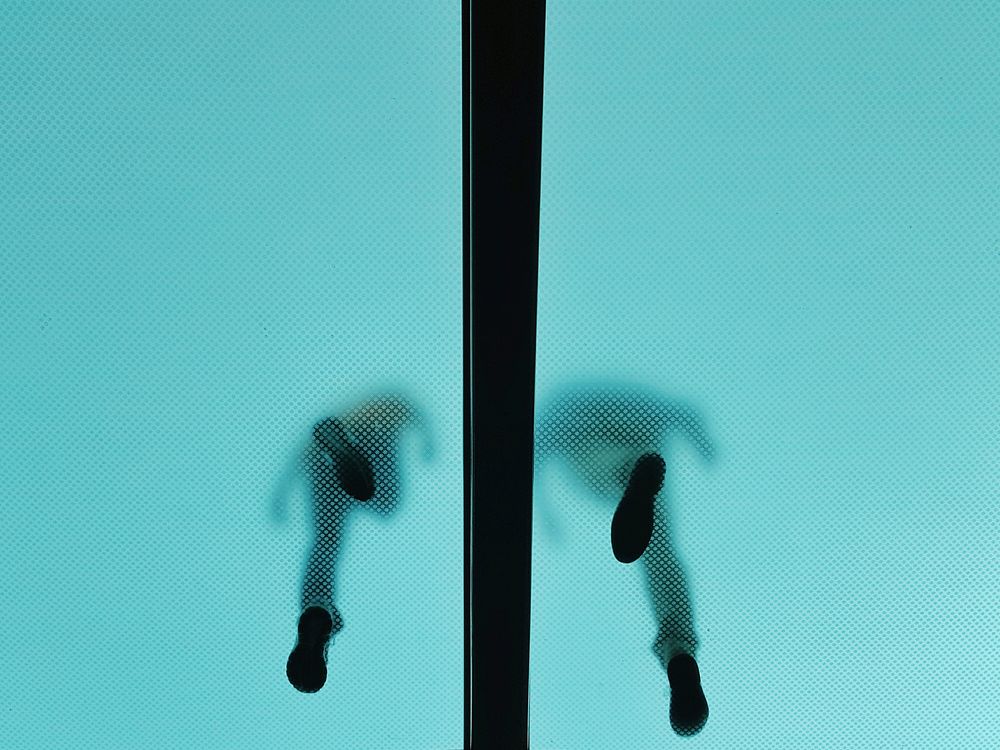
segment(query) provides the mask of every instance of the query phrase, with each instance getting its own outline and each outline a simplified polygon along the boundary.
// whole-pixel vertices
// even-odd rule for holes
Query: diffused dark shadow
[[[672,541],[669,514],[669,482],[659,480],[671,472],[671,436],[678,433],[691,442],[705,459],[711,459],[714,451],[694,410],[643,388],[624,385],[585,385],[565,387],[540,408],[536,438],[536,475],[554,458],[565,464],[590,495],[614,504],[622,501],[628,487],[633,494],[638,484],[629,480],[638,466],[652,473],[646,502],[652,502],[652,529],[640,543],[646,545],[641,554],[647,590],[658,627],[651,647],[665,673],[682,674],[697,675],[697,666],[690,667],[681,658],[668,673],[669,662],[682,654],[694,658],[699,644],[694,625],[688,581]],[[678,734],[696,734],[707,717],[707,705],[687,709],[672,698],[671,719]],[[543,494],[539,492],[540,512],[549,518],[549,525],[559,526]],[[629,561],[638,558],[641,547],[624,556],[615,549],[615,557]],[[697,686],[690,689],[694,701],[704,701]],[[686,709],[694,718],[681,716]],[[674,692],[683,697],[684,690]]]
[[[398,507],[400,495],[399,443],[406,428],[420,428],[424,434],[425,457],[429,457],[431,448],[426,422],[407,398],[390,394],[366,400],[344,414],[322,418],[313,425],[293,467],[282,478],[272,504],[272,516],[279,521],[284,515],[284,497],[296,474],[305,478],[309,489],[310,522],[314,533],[301,583],[299,600],[301,612],[318,607],[329,613],[330,619],[312,614],[299,620],[300,641],[289,660],[288,676],[293,685],[304,692],[316,692],[325,680],[326,638],[334,636],[344,628],[344,621],[335,603],[336,562],[343,543],[344,524],[350,513],[357,510],[390,517]],[[309,659],[303,656],[306,640],[309,644]]]

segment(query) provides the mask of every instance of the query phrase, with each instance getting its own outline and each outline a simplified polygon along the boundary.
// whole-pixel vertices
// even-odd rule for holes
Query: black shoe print
[[[683,652],[673,657],[668,664],[667,673],[671,689],[670,710],[670,723],[676,734],[683,736],[691,736],[698,733],[706,724],[709,713],[708,705],[700,683],[700,674],[695,658]]]
[[[333,620],[329,612],[324,607],[314,606],[304,610],[298,621],[298,640],[287,661],[286,674],[290,683],[300,692],[313,693],[321,689],[325,683],[327,675],[326,652],[333,625]]]
[[[369,460],[358,447],[350,442],[338,420],[326,419],[314,431],[314,436],[319,444],[328,454],[337,467],[337,475],[339,483],[347,493],[356,499],[363,502],[372,498],[375,493],[375,485],[373,469]]]
[[[614,555],[621,563],[631,563],[638,559],[646,550],[652,535],[654,516],[654,498],[664,483],[665,463],[659,455],[651,452],[639,458],[630,476],[627,487],[613,517],[611,528],[611,542]]]

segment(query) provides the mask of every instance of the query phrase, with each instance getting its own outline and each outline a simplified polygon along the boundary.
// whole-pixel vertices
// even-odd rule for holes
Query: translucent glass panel
[[[530,728],[532,748],[769,748],[833,747],[988,748],[997,738],[997,504],[1000,499],[1000,193],[998,8],[992,3],[641,3],[628,6],[555,1],[547,4],[539,291],[535,519],[533,535]],[[663,457],[663,486],[649,490],[655,519],[650,544],[635,562],[618,561],[611,530],[633,466],[648,452]],[[672,729],[666,660],[676,653],[694,654],[709,709],[707,723],[689,740]]]
[[[0,746],[12,748],[460,748],[463,733],[461,24],[459,4],[381,7],[363,3],[89,3],[9,3],[0,12],[0,387],[2,641]],[[301,608],[311,601],[335,605],[338,629],[329,647],[327,679],[319,692],[299,692],[285,675]]]

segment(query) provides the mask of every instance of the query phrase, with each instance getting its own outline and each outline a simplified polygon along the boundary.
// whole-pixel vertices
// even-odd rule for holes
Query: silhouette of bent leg
[[[676,734],[683,736],[691,736],[699,732],[707,722],[709,709],[700,681],[700,673],[694,655],[698,646],[693,624],[693,616],[684,572],[674,552],[665,513],[659,512],[655,514],[652,540],[644,557],[648,587],[659,628],[651,648],[666,671],[671,690],[670,703],[670,723]]]
[[[314,446],[307,454],[308,467],[312,488],[313,521],[315,528],[315,537],[309,557],[301,593],[301,613],[298,623],[298,640],[286,663],[286,675],[289,681],[298,691],[311,693],[320,690],[325,683],[327,675],[326,658],[331,636],[343,629],[343,620],[333,601],[334,562],[339,551],[344,521],[350,509],[351,500],[342,487],[334,467],[323,462],[320,446]]]
[[[396,507],[399,491],[398,471],[395,466],[396,444],[401,427],[421,423],[410,404],[397,397],[385,397],[363,404],[341,419],[330,417],[321,420],[312,427],[312,439],[301,458],[305,472],[310,479],[315,536],[303,580],[297,642],[286,664],[286,675],[293,686],[303,692],[316,692],[325,684],[327,673],[326,657],[331,637],[343,629],[343,620],[333,602],[334,564],[338,555],[345,521],[356,500],[382,516],[391,513]]]

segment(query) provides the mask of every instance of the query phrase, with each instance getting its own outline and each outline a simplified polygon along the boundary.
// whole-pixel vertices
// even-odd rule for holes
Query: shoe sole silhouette
[[[357,500],[364,502],[372,498],[375,493],[374,473],[370,462],[357,446],[352,444],[343,433],[343,429],[337,420],[325,420],[325,425],[331,427],[335,434],[331,430],[323,431],[317,429],[314,433],[318,443],[328,454],[337,467],[338,481],[346,492]]]
[[[298,620],[298,640],[288,659],[286,666],[286,675],[291,685],[301,692],[314,693],[321,689],[325,683],[327,675],[326,652],[333,623],[332,616],[325,608],[314,606],[306,609]]]
[[[614,555],[622,563],[632,563],[644,553],[651,539],[654,519],[654,498],[662,486],[665,472],[665,462],[658,454],[650,453],[640,457],[633,468],[627,487],[613,517],[611,528],[611,542]]]
[[[709,713],[708,705],[700,683],[700,673],[695,659],[687,654],[679,654],[670,660],[667,670],[668,679],[671,688],[670,709],[670,722],[675,733],[682,736],[691,736],[698,733],[706,724]]]

